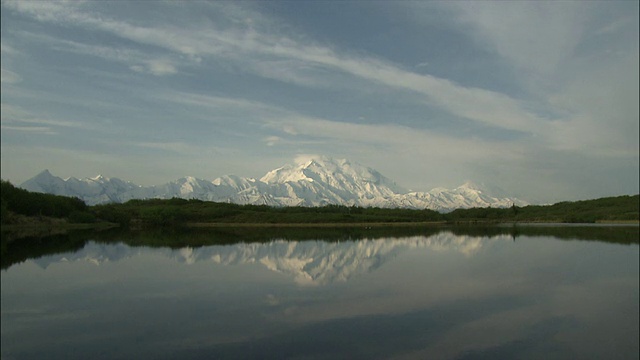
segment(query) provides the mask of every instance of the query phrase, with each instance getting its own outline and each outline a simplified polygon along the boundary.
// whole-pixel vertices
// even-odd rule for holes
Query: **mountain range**
[[[119,179],[100,176],[82,179],[72,178],[63,179],[53,175],[47,169],[19,186],[30,191],[76,197],[80,198],[89,205],[125,202],[132,199],[169,198],[199,199],[209,201],[275,206],[322,206],[332,204],[350,206],[396,208],[429,209],[444,212],[459,208],[524,206],[528,203],[516,198],[503,196],[497,191],[489,191],[485,188],[469,182],[453,189],[436,188],[426,192],[409,191],[373,169],[345,159],[337,159],[321,156],[317,156],[293,164],[289,164],[268,172],[260,180],[230,175],[226,175],[210,181],[188,176],[162,185],[143,186]]]

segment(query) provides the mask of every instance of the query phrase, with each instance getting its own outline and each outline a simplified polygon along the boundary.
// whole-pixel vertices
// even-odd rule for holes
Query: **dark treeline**
[[[34,217],[41,217],[64,218],[72,222],[94,222],[95,218],[89,207],[79,198],[31,192],[14,186],[8,181],[0,180],[0,195],[1,217],[2,223],[20,222],[21,218],[15,215]]]
[[[572,202],[562,202],[551,205],[531,205],[523,207],[499,208],[484,208],[458,209],[446,215],[447,220],[452,222],[473,220],[477,221],[498,222],[548,222],[571,223],[588,223],[614,221],[640,221],[640,195],[631,196],[625,196],[612,197]]]
[[[243,205],[174,198],[165,200],[161,199],[131,200],[125,203],[88,206],[79,199],[75,198],[30,192],[16,187],[6,181],[2,181],[2,224],[20,223],[21,216],[63,218],[72,223],[89,223],[97,221],[116,223],[122,226],[176,226],[189,223],[258,224],[393,223],[420,223],[429,222],[474,223],[536,222],[586,223],[614,221],[638,221],[640,217],[640,201],[638,195],[613,197],[582,201],[559,203],[545,206],[533,205],[524,207],[459,209],[445,214],[426,209],[396,209],[331,205],[320,207],[272,207],[264,205]]]
[[[444,221],[443,214],[430,210],[388,209],[353,207],[330,205],[319,207],[272,207],[264,205],[242,205],[227,203],[220,203],[197,200],[188,200],[175,198],[167,200],[154,199],[150,200],[132,200],[122,204],[99,205],[92,208],[98,218],[123,224],[137,224],[172,225],[184,223],[231,223],[246,224],[250,223],[273,224],[310,224],[333,223],[384,223]]]

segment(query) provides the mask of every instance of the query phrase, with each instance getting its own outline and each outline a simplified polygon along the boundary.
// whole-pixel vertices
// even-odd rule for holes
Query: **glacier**
[[[187,176],[165,184],[150,186],[143,186],[116,178],[111,178],[100,175],[92,178],[78,179],[73,177],[65,179],[55,176],[46,170],[21,184],[21,188],[31,191],[79,198],[89,205],[124,202],[134,199],[163,199],[178,198],[244,204],[276,206],[304,206],[308,207],[332,205],[391,208],[428,209],[445,212],[460,208],[526,206],[527,201],[499,194],[469,181],[453,189],[436,188],[426,192],[409,191],[373,169],[345,159],[335,159],[324,156],[315,156],[270,171],[259,179],[248,178],[232,175],[226,175],[210,181]]]

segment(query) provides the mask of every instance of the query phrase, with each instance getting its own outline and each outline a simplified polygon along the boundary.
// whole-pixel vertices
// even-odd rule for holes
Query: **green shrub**
[[[87,212],[79,211],[72,211],[69,215],[68,220],[72,223],[94,223],[96,220],[95,215],[91,213]]]

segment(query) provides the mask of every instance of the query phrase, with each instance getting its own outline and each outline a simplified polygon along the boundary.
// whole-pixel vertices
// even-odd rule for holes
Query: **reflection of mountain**
[[[458,236],[448,232],[442,232],[429,237],[387,238],[380,239],[339,242],[307,241],[289,241],[279,240],[266,243],[241,243],[223,246],[208,246],[196,248],[187,247],[175,250],[164,248],[136,248],[121,243],[113,245],[90,242],[78,252],[46,256],[33,261],[44,268],[53,263],[72,261],[88,261],[97,265],[107,262],[113,262],[139,255],[146,252],[158,253],[182,263],[191,264],[198,262],[209,261],[222,265],[261,264],[270,270],[288,275],[301,285],[323,285],[338,281],[346,281],[356,275],[371,272],[399,254],[412,249],[421,248],[437,251],[457,251],[469,256],[478,251],[485,242],[497,239],[512,240],[508,235],[490,239],[480,237]]]
[[[173,256],[172,249],[181,248],[184,254],[183,258],[197,259],[187,254],[201,254],[207,246],[216,245],[216,249],[223,249],[222,244],[230,245],[258,243],[265,247],[274,240],[292,240],[291,243],[299,243],[301,248],[305,242],[320,239],[330,244],[358,241],[375,242],[371,239],[422,239],[438,239],[446,236],[438,233],[443,231],[453,233],[448,235],[465,239],[510,238],[514,241],[522,237],[551,237],[560,240],[594,241],[630,245],[638,245],[640,227],[636,226],[584,225],[547,225],[491,226],[436,227],[350,228],[317,228],[309,229],[281,228],[265,228],[260,230],[245,228],[211,229],[182,229],[176,232],[153,231],[149,232],[130,232],[126,231],[102,232],[88,234],[81,232],[48,236],[34,236],[20,237],[19,233],[2,232],[2,253],[0,257],[2,269],[8,269],[12,266],[31,259],[37,259],[44,267],[53,262],[59,262],[63,257],[72,261],[84,258],[100,263],[104,261],[116,261],[117,257],[112,255],[100,257],[94,254],[109,252],[95,249],[98,245],[106,248],[114,246],[101,244],[114,244],[122,241],[132,246],[118,245],[120,251],[128,256],[133,256],[134,250],[143,246],[154,248],[154,253],[166,253],[168,257]],[[87,244],[89,236],[97,240],[100,244]],[[74,255],[76,250],[80,251],[81,255]],[[110,252],[118,252],[111,248]],[[138,250],[144,252],[150,250]]]
[[[31,260],[42,268],[46,268],[52,264],[57,263],[69,262],[86,261],[98,265],[108,262],[116,262],[120,260],[137,256],[144,252],[144,248],[131,247],[122,243],[114,244],[101,244],[93,242],[88,242],[83,248],[75,252],[49,255]],[[168,255],[171,250],[166,250]]]

